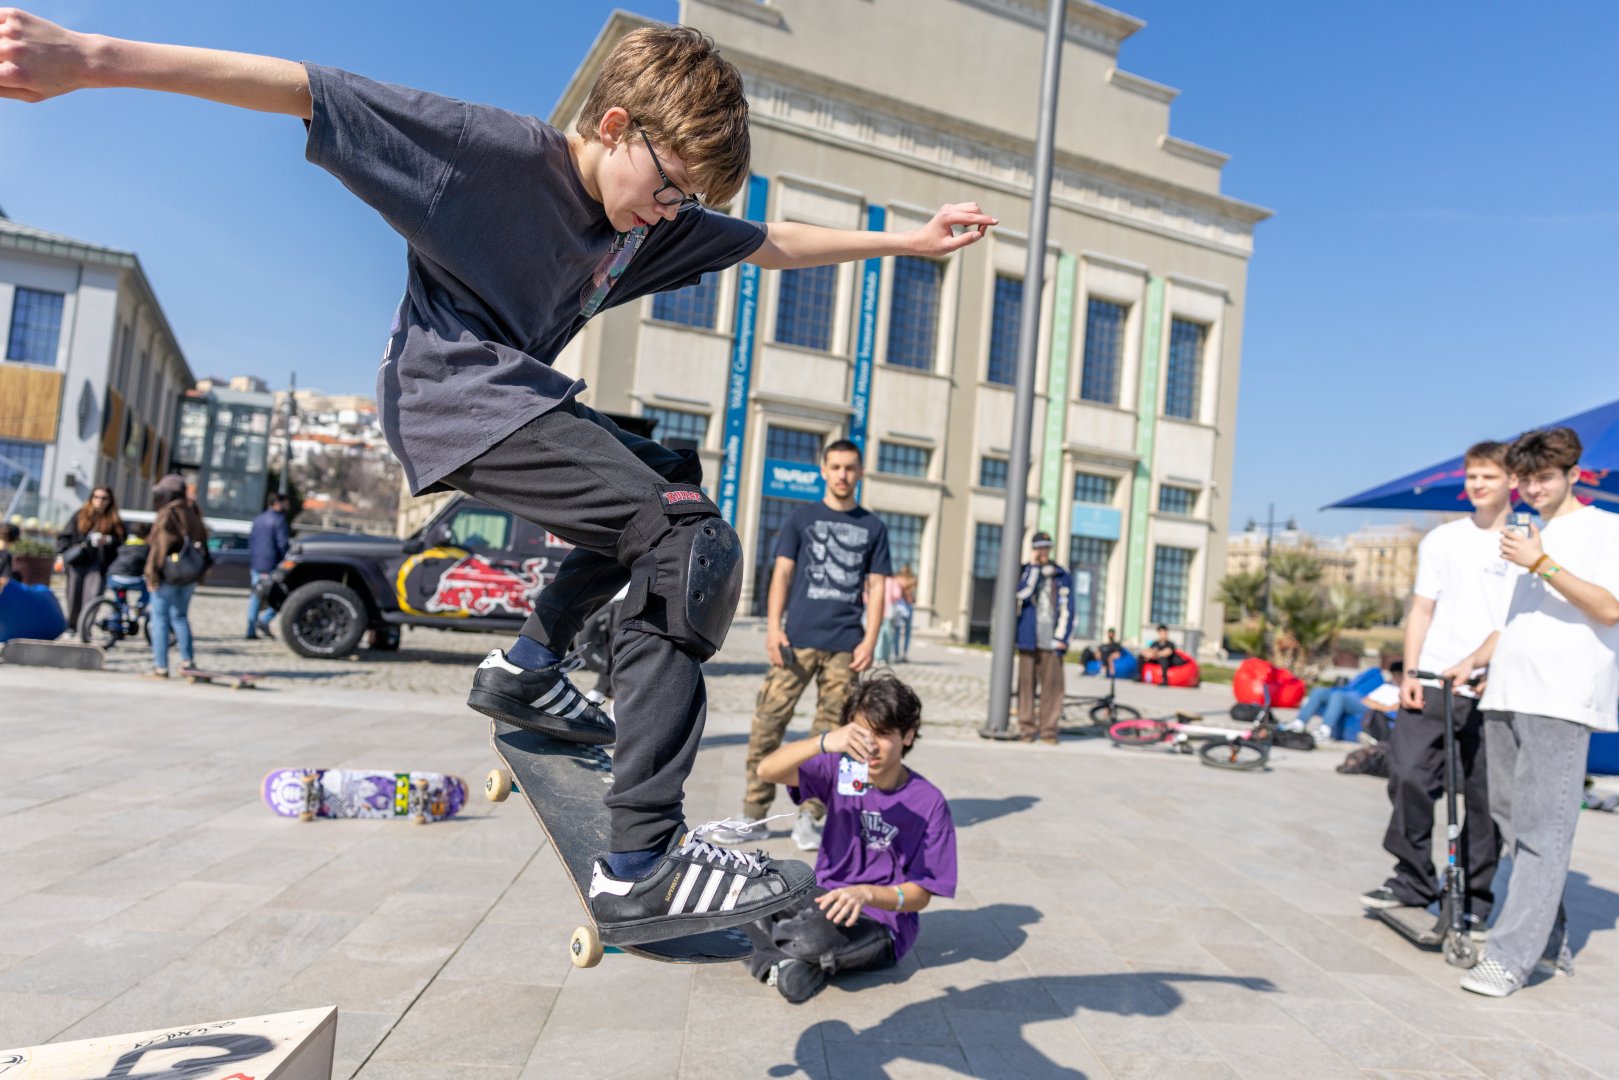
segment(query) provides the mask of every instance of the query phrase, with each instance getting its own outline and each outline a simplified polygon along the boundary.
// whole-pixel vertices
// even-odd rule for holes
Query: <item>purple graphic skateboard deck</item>
[[[454,816],[466,803],[467,785],[456,776],[432,772],[388,772],[380,770],[295,768],[275,770],[266,775],[261,789],[264,802],[277,814],[290,817],[353,818],[408,818],[437,821]]]

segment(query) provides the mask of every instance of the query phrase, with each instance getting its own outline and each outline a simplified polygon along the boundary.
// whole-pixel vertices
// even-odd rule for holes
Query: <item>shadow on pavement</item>
[[[1015,1014],[1023,1023],[1072,1018],[1082,1010],[1124,1016],[1166,1017],[1184,1002],[1178,983],[1225,983],[1264,994],[1276,989],[1267,979],[1170,972],[1147,972],[1096,975],[1031,977],[981,985],[963,991],[948,987],[942,996],[903,1006],[873,1026],[857,1030],[841,1019],[816,1023],[801,1033],[795,1052],[796,1062],[773,1065],[767,1072],[772,1077],[827,1075],[817,1063],[835,1057],[835,1044],[854,1045],[857,1064],[854,1075],[886,1077],[889,1063],[916,1062],[947,1068],[966,1076],[977,1075],[972,1061],[963,1069],[963,1055],[956,1042],[925,1034],[939,1031],[939,1011],[991,1013],[998,1023]],[[1056,1063],[1022,1037],[1022,1029],[1009,1023],[996,1039],[978,1047],[986,1057],[992,1055],[1006,1074],[1084,1080],[1085,1072]]]
[[[1038,796],[1016,795],[997,798],[962,798],[950,800],[951,815],[957,828],[961,829],[1027,810],[1040,801]]]
[[[1595,885],[1588,874],[1570,870],[1565,887],[1565,903],[1568,913],[1569,939],[1571,949],[1576,955],[1582,950],[1593,932],[1611,930],[1619,921],[1619,893]]]
[[[933,969],[967,961],[1000,962],[1019,950],[1027,941],[1026,927],[1042,921],[1043,915],[1038,909],[1024,904],[998,903],[972,909],[950,909],[929,912],[926,917],[927,934],[918,942],[914,952],[922,966]]]

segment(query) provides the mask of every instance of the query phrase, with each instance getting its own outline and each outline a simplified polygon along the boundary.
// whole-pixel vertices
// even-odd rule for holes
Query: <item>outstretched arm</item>
[[[944,256],[978,241],[999,220],[983,213],[977,203],[945,204],[925,226],[910,232],[882,232],[835,229],[789,221],[769,222],[765,242],[745,260],[764,269],[792,269],[897,255]]]
[[[304,66],[294,61],[208,49],[131,41],[71,31],[15,8],[0,8],[0,97],[33,103],[81,89],[119,87],[151,89],[198,97],[253,110],[291,115],[306,119],[311,117],[311,98]]]

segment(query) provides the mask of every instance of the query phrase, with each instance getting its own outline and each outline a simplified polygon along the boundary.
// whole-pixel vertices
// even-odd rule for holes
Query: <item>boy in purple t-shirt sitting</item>
[[[828,808],[815,871],[817,894],[745,927],[756,948],[748,963],[752,975],[775,986],[785,999],[798,1004],[813,996],[839,971],[879,969],[896,964],[916,941],[920,912],[935,896],[954,897],[956,882],[955,830],[948,803],[935,785],[902,764],[921,727],[921,702],[905,683],[888,674],[855,685],[844,704],[838,727],[820,736],[784,745],[760,761],[757,774],[766,782],[787,785],[795,802],[819,798]]]

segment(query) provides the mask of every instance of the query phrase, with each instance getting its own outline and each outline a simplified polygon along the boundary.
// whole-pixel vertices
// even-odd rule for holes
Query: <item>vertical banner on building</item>
[[[870,258],[862,264],[858,327],[850,402],[852,407],[848,436],[864,453],[866,448],[880,281],[881,258]],[[868,207],[866,227],[869,231],[884,232],[886,213],[882,207]]]
[[[1056,537],[1058,530],[1058,515],[1068,403],[1069,368],[1078,259],[1071,255],[1063,255],[1058,260],[1055,287],[1040,488],[1041,500],[1038,529]]]
[[[761,271],[757,266],[745,262],[739,265],[738,296],[734,326],[734,337],[726,401],[723,454],[718,505],[727,524],[735,526],[749,402],[749,392],[755,349],[755,327]],[[768,180],[761,176],[749,175],[744,214],[749,221],[764,222],[768,193]]]
[[[1152,275],[1148,280],[1137,408],[1138,422],[1136,452],[1138,456],[1132,487],[1124,604],[1121,633],[1128,637],[1139,633],[1142,629],[1146,581],[1147,536],[1149,524],[1151,477],[1162,361],[1165,279]]]

